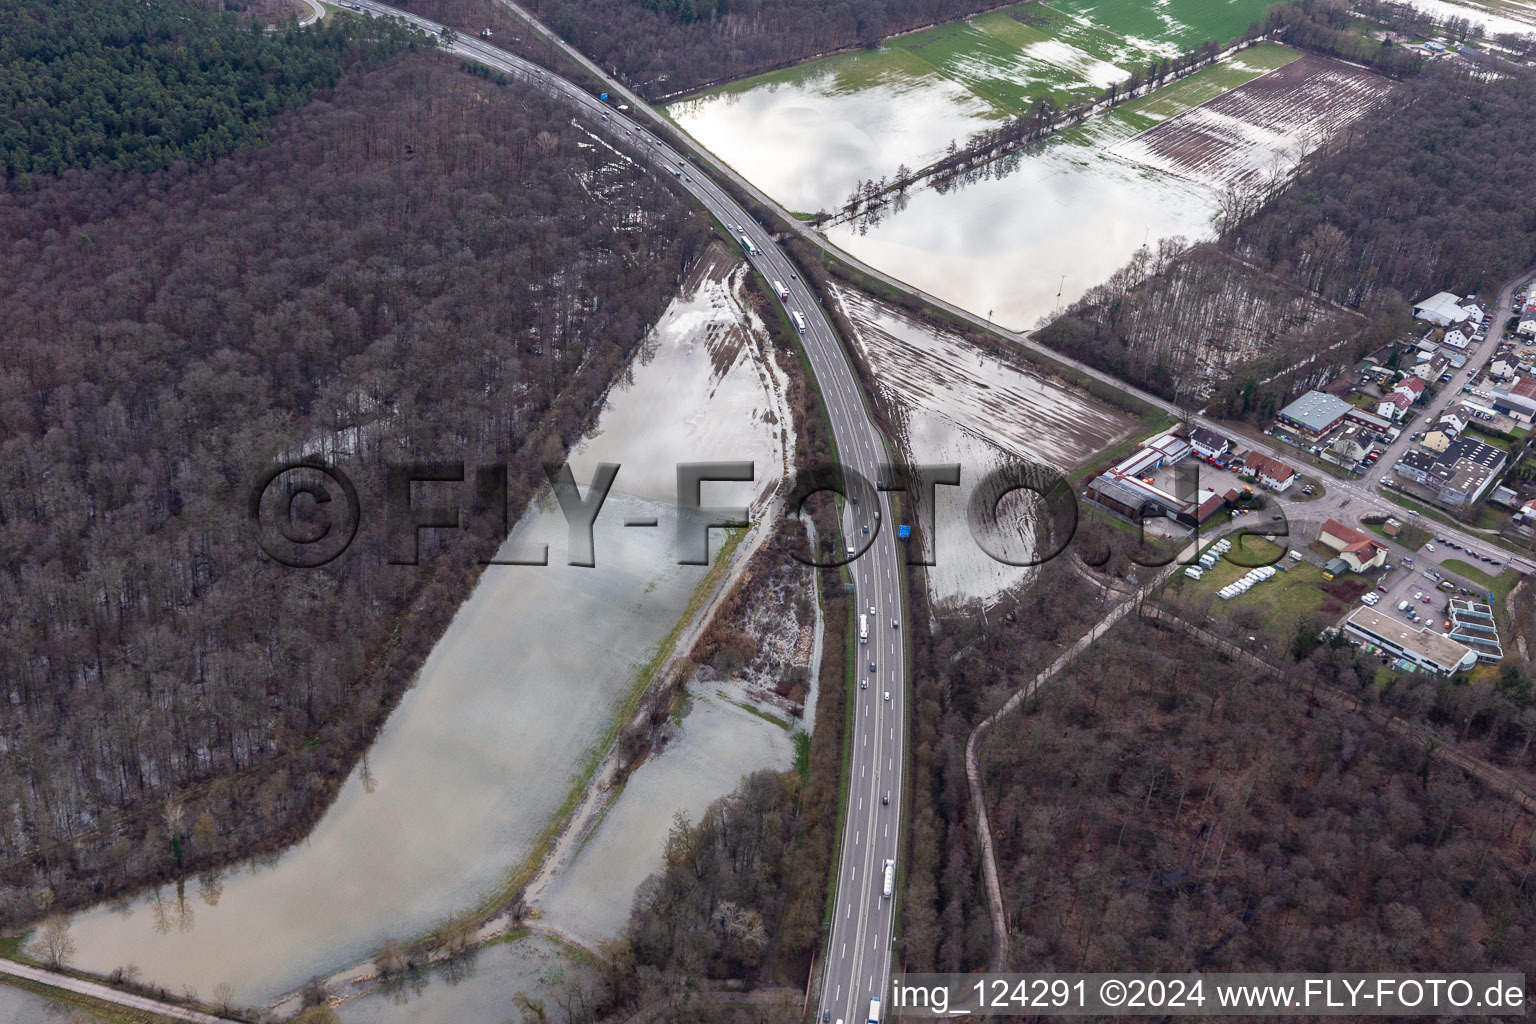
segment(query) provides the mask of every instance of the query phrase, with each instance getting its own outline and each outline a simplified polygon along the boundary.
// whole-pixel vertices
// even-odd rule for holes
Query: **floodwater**
[[[1451,17],[1464,18],[1482,27],[1486,36],[1490,38],[1502,34],[1536,35],[1536,4],[1524,3],[1519,0],[1504,0],[1496,5],[1509,13],[1510,17],[1485,9],[1480,5],[1453,3],[1446,0],[1406,0],[1409,6],[1424,12],[1441,21]],[[1471,46],[1481,47],[1481,40],[1471,40]]]
[[[674,103],[666,112],[680,127],[790,210],[809,213],[840,208],[856,181],[894,176],[900,164],[916,169],[936,161],[952,139],[962,145],[970,135],[995,123],[997,111],[960,84],[916,66],[911,75],[887,75],[872,83],[863,73],[858,56],[834,59],[835,69],[818,66],[799,79],[756,86],[743,92],[723,92]]]
[[[146,980],[178,990],[188,985],[207,995],[222,981],[234,985],[240,1003],[265,1002],[311,977],[368,957],[384,938],[423,934],[444,916],[483,900],[530,851],[537,832],[562,802],[589,747],[600,738],[637,671],[682,612],[704,569],[677,565],[672,549],[671,506],[613,494],[596,524],[596,569],[563,565],[566,528],[557,508],[545,507],[519,524],[500,557],[548,542],[554,563],[547,567],[491,566],[456,616],[368,755],[365,772],[355,772],[309,837],[268,867],[243,867],[226,877],[214,904],[196,884],[143,898],[124,911],[97,909],[73,921],[77,966],[102,973],[135,961]],[[622,519],[655,515],[661,530],[625,530]]]
[[[858,345],[886,396],[900,411],[900,443],[913,463],[961,465],[961,486],[935,489],[934,565],[927,570],[927,583],[934,602],[942,605],[974,600],[989,601],[1026,580],[1032,570],[992,559],[973,537],[965,513],[978,482],[993,469],[1028,458],[1067,471],[1130,430],[1133,420],[1079,392],[1003,363],[949,333],[916,322],[898,311],[854,290],[839,288],[836,296],[855,327]],[[1022,503],[1003,503],[996,531],[987,538],[997,549],[1026,557],[1033,548],[1033,523]]]
[[[576,479],[584,485],[598,460],[624,466],[594,528],[596,568],[565,565],[567,525],[548,496],[520,521],[498,557],[522,557],[547,542],[551,565],[488,567],[371,749],[309,837],[267,864],[236,868],[212,886],[192,880],[116,907],[99,907],[72,920],[76,966],[101,973],[135,962],[145,982],[209,994],[221,983],[233,984],[240,1004],[266,1003],[303,982],[364,959],[387,937],[414,938],[447,915],[483,901],[528,856],[538,833],[565,799],[636,677],[683,612],[706,568],[676,564],[674,498],[676,461],[753,460],[758,468],[756,483],[706,485],[705,504],[746,506],[779,478],[785,425],[779,372],[761,364],[762,330],[738,306],[727,282],[711,277],[673,303],[626,379],[610,396],[596,429],[572,456]],[[656,518],[658,528],[626,529],[626,518]]]
[[[1038,150],[989,164],[984,179],[940,192],[929,188],[912,194],[902,207],[887,207],[877,224],[844,223],[829,230],[828,239],[848,253],[897,278],[1013,330],[1029,330],[1125,265],[1137,248],[1177,234],[1192,240],[1210,237],[1218,198],[1215,189],[1152,172],[1111,155],[1063,141]]]
[[[38,1024],[49,1021],[58,1021],[62,1024],[70,1020],[71,1007],[25,990],[0,983],[0,1024]]]
[[[459,962],[393,982],[366,997],[346,1000],[335,1009],[341,1024],[426,1024],[430,1022],[459,1022],[463,1024],[496,1024],[523,1019],[515,1001],[519,992],[544,1003],[555,1014],[554,997],[563,986],[581,982],[587,969],[548,937],[530,934],[480,949]]]
[[[711,803],[732,791],[743,776],[763,768],[789,770],[795,754],[789,731],[730,702],[747,698],[738,686],[705,683],[692,686],[693,703],[678,732],[664,750],[639,766],[593,833],[537,901],[544,924],[590,947],[619,935],[627,921],[636,888],[663,865],[663,853],[675,812],[696,823]]]

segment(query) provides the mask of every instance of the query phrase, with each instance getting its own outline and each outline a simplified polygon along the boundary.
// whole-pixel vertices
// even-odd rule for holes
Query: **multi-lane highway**
[[[900,553],[888,495],[845,503],[843,519],[848,544],[861,551],[850,564],[859,614],[865,618],[868,638],[858,644],[857,676],[861,682],[849,711],[853,725],[844,837],[838,862],[833,926],[823,967],[819,1015],[848,1024],[866,1021],[871,997],[881,995],[890,970],[895,898],[883,895],[884,863],[897,858],[900,835],[906,704]],[[824,400],[841,462],[870,482],[879,479],[878,466],[889,459],[846,354],[817,300],[768,231],[749,218],[739,205],[662,139],[636,121],[572,83],[479,39],[458,35],[448,50],[565,98],[598,130],[630,144],[695,196],[738,240],[747,237],[751,265],[769,282],[781,282],[788,295],[782,305],[802,317],[801,339]],[[356,7],[367,14],[400,18],[439,38],[443,26],[373,0],[360,0]]]
[[[1142,390],[1102,370],[1045,347],[1027,332],[1008,331],[982,316],[908,284],[835,247],[810,225],[800,220],[693,139],[683,136],[681,141],[700,163],[708,164],[717,176],[728,180],[779,217],[788,229],[868,276],[988,332],[1010,340],[1024,348],[1103,383],[1147,405],[1162,410],[1182,420],[1222,433],[1228,430],[1222,423],[1189,414],[1183,407]],[[1381,494],[1375,486],[1396,458],[1383,457],[1371,473],[1359,481],[1326,480],[1327,498],[1307,506],[1290,506],[1289,511],[1306,518],[1336,515],[1347,518],[1374,513],[1402,516],[1403,510]],[[649,109],[637,95],[533,17],[513,0],[496,0],[524,20],[551,43],[596,76],[637,109]],[[1281,442],[1272,444],[1245,438],[1244,443],[1253,449],[1292,464],[1299,464],[1295,451]],[[1488,536],[1438,525],[1436,531],[1464,546],[1492,546]],[[1524,574],[1536,573],[1536,560],[1516,556],[1508,563]],[[1504,287],[1493,322],[1499,325],[1512,287]],[[1530,276],[1529,270],[1515,278],[1516,282]],[[1488,341],[1496,341],[1492,329]],[[1460,377],[1452,387],[1460,386]]]

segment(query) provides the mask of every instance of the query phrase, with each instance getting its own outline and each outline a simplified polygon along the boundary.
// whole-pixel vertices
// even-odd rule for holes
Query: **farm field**
[[[1027,113],[1042,98],[1059,106],[1094,98],[1155,60],[1176,56],[1213,38],[1231,39],[1265,8],[1252,0],[1221,4],[1224,17],[1177,24],[1178,38],[1150,34],[1132,36],[1096,23],[1093,18],[1035,1],[892,39],[876,51],[841,54],[717,87],[670,104],[665,111],[677,124],[789,208],[807,213],[840,207],[855,182],[893,176],[899,167],[919,168],[935,162],[952,140],[958,144],[1007,116]],[[1291,51],[1263,44],[1128,106],[1128,127],[1141,130],[1284,62]],[[1228,33],[1229,8],[1243,10],[1240,27]],[[1193,39],[1209,23],[1213,34]]]
[[[1241,35],[1251,24],[1259,19],[1269,4],[1261,0],[1164,0],[1151,4],[1143,0],[1052,0],[1052,7],[1092,22],[1131,41],[1154,41],[1185,50],[1202,45],[1209,39],[1227,42]]]
[[[1207,67],[1145,95],[1125,102],[1085,122],[1062,131],[1057,138],[1067,142],[1108,147],[1183,114],[1300,57],[1300,52],[1284,45],[1265,42],[1248,48],[1217,64]]]
[[[1265,176],[1289,173],[1304,154],[1364,115],[1385,99],[1393,85],[1388,79],[1352,65],[1308,54],[1161,124],[1116,147],[1117,154],[1152,168],[1216,187],[1252,185]]]
[[[941,487],[935,497],[935,564],[924,573],[932,601],[942,606],[976,599],[987,603],[1029,577],[1031,568],[1003,564],[986,555],[971,536],[964,515],[978,480],[990,470],[1028,458],[1065,471],[1126,436],[1136,424],[1128,416],[1053,381],[990,357],[957,335],[913,320],[904,313],[852,289],[836,287],[837,300],[854,327],[855,342],[894,415],[898,441],[906,458],[917,464],[960,464],[960,487]],[[1000,546],[1023,552],[1033,541],[1033,522],[1021,509],[1017,515],[1006,505],[1000,517],[1009,532],[993,539]]]

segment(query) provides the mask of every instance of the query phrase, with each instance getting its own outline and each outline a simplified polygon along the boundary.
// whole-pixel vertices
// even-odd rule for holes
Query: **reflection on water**
[[[385,985],[369,996],[344,1002],[336,1010],[341,1024],[426,1024],[430,1022],[457,1022],[461,1024],[497,1024],[524,1019],[523,1010],[540,1003],[553,1019],[559,1019],[556,1008],[559,998],[573,987],[588,983],[586,968],[550,940],[535,934],[483,948],[456,962],[430,971],[415,972]]]
[[[0,982],[0,1024],[40,1024],[51,1021],[58,1021],[62,1024],[70,1020],[71,1007],[66,1005]]]
[[[364,958],[386,937],[419,935],[447,914],[483,900],[528,853],[535,834],[563,800],[584,755],[608,725],[614,704],[682,611],[704,568],[677,566],[672,549],[673,512],[670,506],[614,494],[596,524],[596,569],[562,565],[566,526],[556,507],[521,522],[502,555],[547,541],[554,564],[547,567],[491,567],[455,618],[370,753],[367,773],[355,772],[309,838],[266,865],[243,867],[218,880],[164,887],[121,910],[93,910],[73,922],[77,966],[103,972],[136,961],[145,979],[178,990],[189,985],[206,994],[223,981],[234,985],[239,1002],[263,1002],[312,976]],[[660,518],[660,530],[626,530],[622,520],[635,515]]]
[[[589,945],[618,936],[628,919],[636,888],[652,873],[661,869],[666,842],[676,812],[696,823],[711,803],[733,791],[743,776],[761,768],[790,769],[794,754],[789,732],[716,694],[714,684],[698,684],[693,689],[694,701],[678,735],[637,769],[594,833],[537,902],[548,925]],[[720,689],[730,689],[741,700],[741,690],[719,683]]]
[[[530,853],[538,832],[555,813],[611,726],[614,709],[683,612],[706,568],[676,564],[675,462],[750,459],[759,467],[755,484],[707,484],[706,505],[743,506],[776,483],[784,458],[782,376],[757,359],[762,335],[719,279],[709,279],[670,306],[642,357],[608,400],[597,428],[571,457],[583,488],[599,460],[626,465],[594,526],[596,568],[568,566],[566,522],[550,496],[521,520],[498,557],[508,559],[548,543],[550,566],[492,566],[484,573],[370,750],[308,838],[278,856],[81,914],[72,921],[76,966],[103,974],[134,962],[143,982],[210,995],[222,983],[233,985],[237,1004],[266,1003],[308,980],[370,957],[385,937],[418,937],[447,916],[485,900]],[[627,529],[630,519],[657,519],[657,529]]]
[[[1136,248],[1176,234],[1195,239],[1209,236],[1218,198],[1212,188],[1153,173],[1110,155],[1060,141],[1037,151],[995,162],[965,181],[915,193],[901,207],[889,207],[877,218],[830,228],[829,240],[857,258],[916,287],[1015,330],[1030,329],[1056,309],[1067,305],[1126,263]]]
[[[788,209],[803,212],[834,211],[844,203],[855,181],[894,176],[899,166],[923,167],[940,157],[951,140],[963,144],[972,133],[995,125],[998,113],[959,83],[927,72],[850,87],[858,66],[839,65],[841,70],[809,75],[802,80],[755,87],[745,92],[717,94],[673,104],[666,111],[686,131]]]

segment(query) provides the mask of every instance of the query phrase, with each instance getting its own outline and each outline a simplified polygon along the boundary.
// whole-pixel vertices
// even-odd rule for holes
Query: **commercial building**
[[[1333,429],[1355,408],[1348,403],[1333,395],[1317,391],[1309,391],[1283,408],[1277,417],[1280,421],[1300,433],[1315,438]]]
[[[1481,319],[1481,310],[1474,305],[1464,305],[1461,297],[1449,292],[1440,292],[1420,302],[1413,307],[1413,316],[1441,326],[1447,326],[1466,320],[1470,315]]]
[[[1492,664],[1502,660],[1503,654],[1493,610],[1490,605],[1472,600],[1452,599],[1447,606],[1451,624],[1447,635],[1474,651],[1479,661]]]
[[[1371,608],[1363,607],[1355,610],[1345,622],[1345,631],[1396,657],[1399,663],[1418,669],[1444,675],[1470,669],[1478,660],[1474,651],[1462,643],[1427,629],[1421,629]]]
[[[1449,506],[1472,504],[1480,499],[1507,461],[1507,452],[1467,436],[1450,437],[1452,430],[1444,429],[1450,424],[1443,424],[1441,431],[1432,431],[1425,438],[1425,447],[1434,447],[1440,454],[1425,450],[1409,452],[1395,464],[1394,471],[1398,477],[1419,485],[1433,492],[1437,500]]]
[[[1149,515],[1162,515],[1192,527],[1200,524],[1226,505],[1225,498],[1208,489],[1184,498],[1156,485],[1149,474],[1159,469],[1177,464],[1194,451],[1191,444],[1175,433],[1164,433],[1148,439],[1136,453],[1090,480],[1085,490],[1085,497],[1119,514],[1138,521]]]

